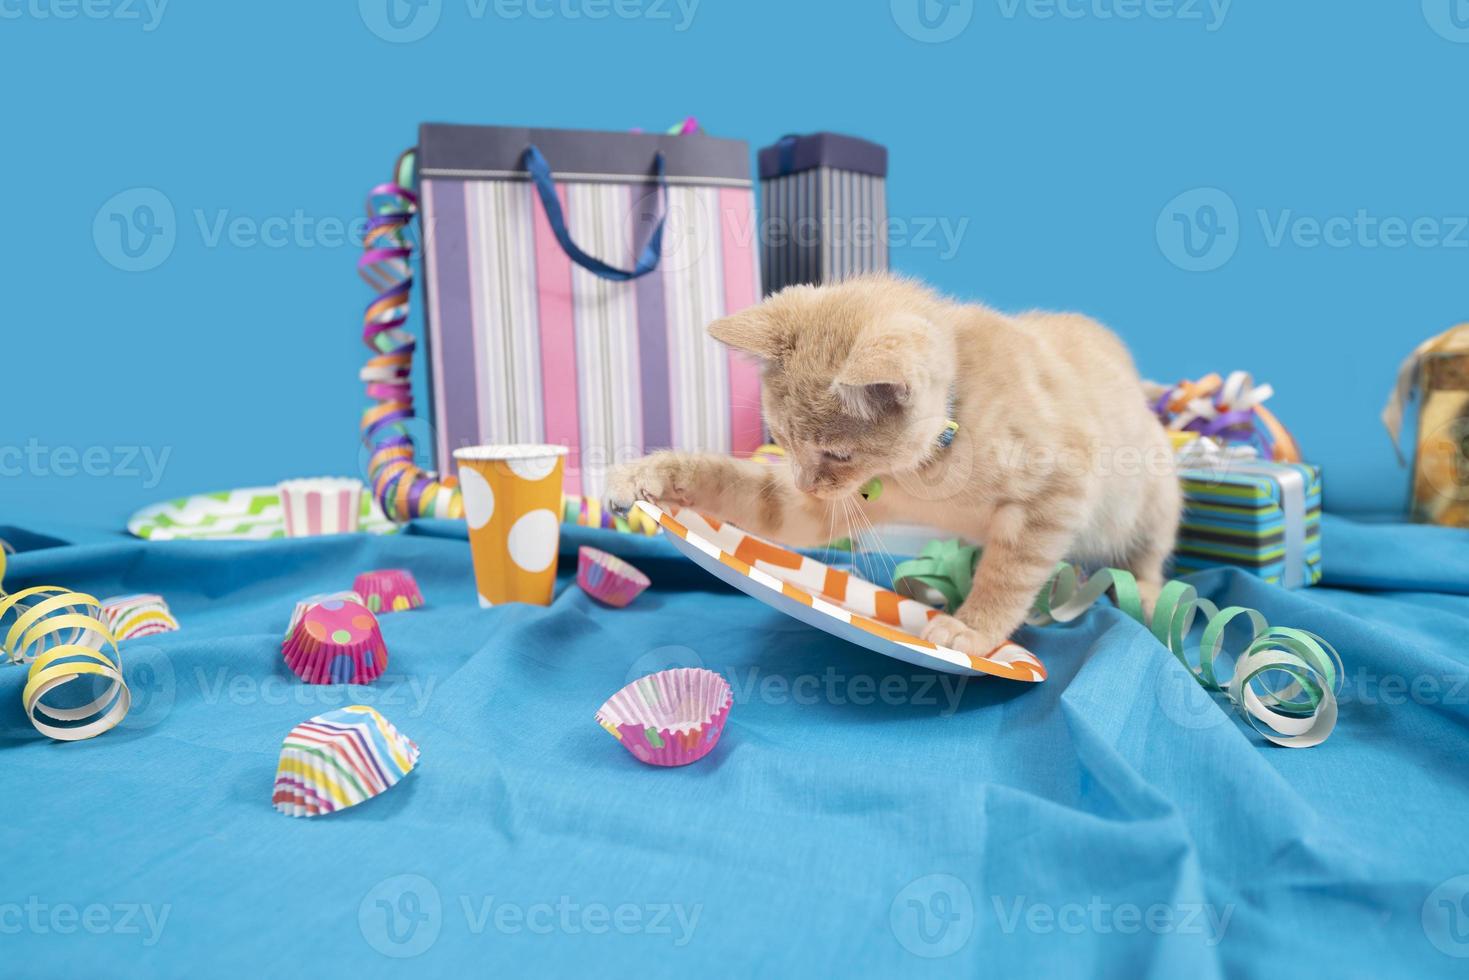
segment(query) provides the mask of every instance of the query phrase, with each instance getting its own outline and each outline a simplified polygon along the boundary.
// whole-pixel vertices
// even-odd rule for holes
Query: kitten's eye
[[[822,454],[825,459],[835,462],[847,462],[851,460],[851,454],[848,452],[839,452],[831,450],[825,450]]]

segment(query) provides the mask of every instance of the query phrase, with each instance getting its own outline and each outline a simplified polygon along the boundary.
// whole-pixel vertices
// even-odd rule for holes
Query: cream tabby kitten
[[[1117,565],[1135,573],[1150,609],[1173,546],[1182,503],[1169,441],[1148,408],[1131,356],[1116,336],[1085,316],[1034,312],[1010,317],[981,306],[956,304],[909,280],[879,274],[824,287],[792,286],[753,308],[711,324],[713,338],[763,360],[763,409],[771,434],[788,454],[788,468],[715,455],[661,452],[613,470],[608,490],[613,506],[627,507],[636,499],[688,507],[789,545],[811,547],[857,532],[870,523],[897,522],[936,526],[984,546],[971,593],[954,615],[931,619],[924,638],[965,653],[984,655],[1003,643],[1024,620],[1038,592],[1061,559]],[[858,492],[873,476],[882,479],[882,493],[867,501]],[[957,432],[946,446],[947,420],[958,421]]]

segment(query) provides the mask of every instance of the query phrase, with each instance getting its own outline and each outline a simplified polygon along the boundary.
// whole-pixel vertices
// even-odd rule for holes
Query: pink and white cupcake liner
[[[625,607],[650,586],[650,581],[646,575],[630,564],[615,556],[594,548],[584,546],[579,549],[579,559],[577,580],[582,589],[594,598],[615,607]]]
[[[406,611],[422,606],[424,601],[416,581],[409,571],[398,569],[368,571],[358,575],[354,583],[354,590],[361,595],[363,604],[374,614]]]
[[[388,656],[377,620],[363,604],[347,600],[329,599],[309,607],[283,644],[282,652],[287,665],[305,682],[315,684],[369,684],[384,672]]]
[[[310,478],[281,482],[278,488],[287,537],[298,537],[357,532],[360,518],[363,484],[359,480],[343,478]]]
[[[699,668],[677,668],[648,675],[629,684],[611,697],[597,712],[597,721],[640,761],[657,766],[681,766],[697,761],[709,753],[720,738],[732,703],[731,687],[720,674]]]

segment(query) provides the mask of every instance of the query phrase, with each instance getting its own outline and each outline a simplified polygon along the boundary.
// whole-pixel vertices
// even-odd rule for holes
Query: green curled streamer
[[[1148,628],[1205,689],[1225,694],[1254,730],[1274,744],[1289,747],[1311,747],[1325,740],[1334,728],[1344,671],[1338,652],[1321,637],[1304,630],[1271,625],[1261,612],[1240,605],[1221,609],[1184,581],[1168,581],[1161,590],[1151,617],[1146,616],[1136,578],[1125,570],[1104,567],[1087,577],[1079,567],[1060,562],[1037,597],[1026,623],[1038,626],[1072,621],[1109,593],[1120,610]],[[981,550],[952,540],[929,542],[917,558],[897,564],[892,584],[896,592],[953,612],[970,592]],[[1238,655],[1228,651],[1225,637],[1231,624],[1242,624],[1250,633]],[[1204,623],[1197,648],[1188,642],[1201,615]],[[1227,670],[1219,669],[1222,657],[1234,660]]]

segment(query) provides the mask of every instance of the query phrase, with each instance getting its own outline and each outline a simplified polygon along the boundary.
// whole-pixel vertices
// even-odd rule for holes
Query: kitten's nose
[[[793,463],[793,476],[797,489],[804,493],[810,493],[816,487],[815,470]]]

